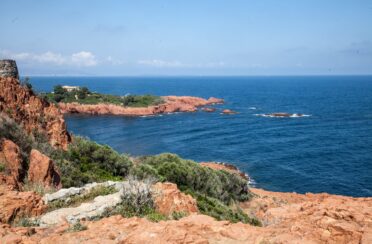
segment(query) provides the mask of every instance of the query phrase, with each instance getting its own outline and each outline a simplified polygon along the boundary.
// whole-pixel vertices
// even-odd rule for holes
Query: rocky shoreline
[[[208,99],[198,98],[200,97],[184,96],[165,96],[161,98],[166,102],[162,103],[163,104],[146,107],[126,107],[118,105],[104,103],[100,104],[95,104],[63,103],[59,103],[58,106],[62,113],[76,113],[96,115],[112,115],[135,116],[146,116],[178,112],[193,112],[197,111],[198,107],[201,107],[209,105],[221,104],[225,101],[222,99],[212,97]]]
[[[372,243],[372,197],[358,198],[325,194],[305,194],[274,192],[248,187],[248,176],[232,165],[223,163],[205,162],[200,165],[189,160],[184,160],[174,155],[165,155],[161,158],[152,158],[147,162],[130,159],[130,165],[136,164],[143,174],[165,172],[172,183],[165,180],[154,183],[137,180],[133,182],[125,175],[125,179],[96,183],[92,183],[80,187],[62,188],[60,179],[63,175],[51,159],[41,152],[48,153],[53,149],[62,154],[73,143],[68,132],[62,115],[57,107],[37,97],[29,88],[22,86],[16,77],[0,78],[0,126],[2,130],[0,143],[0,243],[203,243],[348,243],[363,244]],[[203,98],[167,96],[165,104],[144,108],[126,108],[108,105],[79,105],[69,104],[61,108],[65,112],[72,112],[96,114],[113,114],[134,116],[176,112],[195,112],[198,107],[224,102],[220,99],[212,98],[207,100]],[[134,196],[141,196],[153,202],[157,220],[152,221],[140,215],[125,217],[117,214],[105,215],[106,211],[125,201],[131,202]],[[84,149],[88,149],[83,157],[78,157],[78,149],[73,153],[79,160],[70,162],[63,158],[63,163],[76,164],[83,158],[86,164],[81,166],[88,167],[93,153],[96,158],[106,160],[97,162],[110,167],[119,160],[124,158],[116,157],[110,161],[112,154],[109,147],[89,144],[85,141]],[[237,208],[243,217],[254,219],[260,224],[254,226],[245,221],[226,218],[222,221],[214,219],[228,212],[238,216]],[[246,194],[248,198],[240,199],[224,209],[220,195],[235,193],[238,197]],[[191,187],[197,184],[201,188],[195,188],[193,193],[180,191],[186,184],[179,186],[181,177],[188,185],[192,179],[198,179]],[[102,191],[91,198],[86,198],[97,186],[115,188],[115,192]],[[30,140],[35,137],[35,130],[45,137],[42,144],[32,144]],[[164,163],[161,171],[150,166],[150,162]],[[49,209],[54,201],[60,204],[58,208]],[[215,207],[217,216],[205,210]],[[44,194],[39,190],[54,190],[54,193]],[[220,189],[217,194],[211,195],[214,187]],[[79,205],[69,205],[74,198]],[[30,136],[26,138],[17,128]],[[127,161],[122,161],[123,170]],[[159,213],[165,218],[159,220]],[[42,221],[35,225],[34,220]],[[190,171],[195,175],[187,175]],[[215,178],[205,177],[211,175]]]

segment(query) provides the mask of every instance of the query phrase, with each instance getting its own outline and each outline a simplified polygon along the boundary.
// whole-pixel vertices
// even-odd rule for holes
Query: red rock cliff
[[[65,122],[61,113],[55,105],[51,104],[35,95],[31,90],[25,87],[21,86],[20,81],[14,78],[9,77],[5,78],[0,78],[0,111],[7,114],[16,121],[24,126],[25,130],[30,134],[34,129],[44,133],[48,136],[50,144],[56,147],[66,149],[68,144],[71,139],[69,133],[67,132]]]

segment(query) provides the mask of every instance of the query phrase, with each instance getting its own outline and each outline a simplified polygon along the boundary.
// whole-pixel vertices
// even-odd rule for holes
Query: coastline
[[[207,99],[197,97],[187,96],[163,96],[162,98],[165,102],[158,105],[154,105],[146,107],[125,107],[123,106],[105,103],[99,104],[90,104],[68,103],[58,103],[59,108],[62,113],[78,113],[96,115],[111,115],[134,116],[145,116],[168,113],[181,112],[193,112],[197,111],[197,108],[209,105],[221,104],[225,101],[222,99],[211,97]]]

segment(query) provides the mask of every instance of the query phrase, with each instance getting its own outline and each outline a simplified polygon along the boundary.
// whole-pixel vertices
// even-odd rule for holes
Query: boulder
[[[52,187],[61,188],[60,176],[52,160],[47,156],[35,149],[32,149],[30,155],[30,162],[28,174],[28,178],[29,182],[41,184],[45,187]]]
[[[167,183],[163,183],[159,182],[154,185],[152,189],[153,189],[153,196],[155,205],[158,212],[162,214],[167,216],[171,216],[173,212],[182,212],[186,214],[198,213],[197,203],[196,200],[189,195],[183,193],[178,189],[176,184],[165,182]]]
[[[0,223],[9,223],[18,218],[36,216],[40,215],[46,210],[46,206],[43,202],[40,196],[34,192],[24,192],[12,191],[3,185],[0,185]]]
[[[13,176],[16,181],[20,181],[24,173],[24,169],[23,169],[21,152],[19,148],[15,143],[10,140],[5,139],[1,144],[0,157],[0,162],[4,164],[5,167],[9,174],[9,175]]]

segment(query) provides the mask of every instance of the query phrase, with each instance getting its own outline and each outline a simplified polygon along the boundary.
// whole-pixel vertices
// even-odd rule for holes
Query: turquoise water
[[[222,115],[218,112],[214,113],[197,112],[193,113],[182,113],[151,117],[132,118],[116,116],[98,116],[76,115],[66,116],[68,129],[75,134],[86,136],[98,142],[107,144],[121,152],[136,155],[155,154],[165,152],[176,153],[183,157],[199,161],[216,161],[232,163],[249,174],[254,180],[257,187],[275,191],[322,192],[354,196],[372,196],[372,76],[338,76],[328,77],[314,76],[312,77],[31,77],[31,83],[37,91],[50,91],[54,85],[59,84],[87,86],[90,90],[121,95],[127,94],[186,95],[198,96],[206,98],[213,96],[225,99],[226,103],[216,107],[236,110],[240,114],[232,115]],[[301,113],[311,116],[298,118],[272,118],[255,116],[259,114],[273,112]]]

